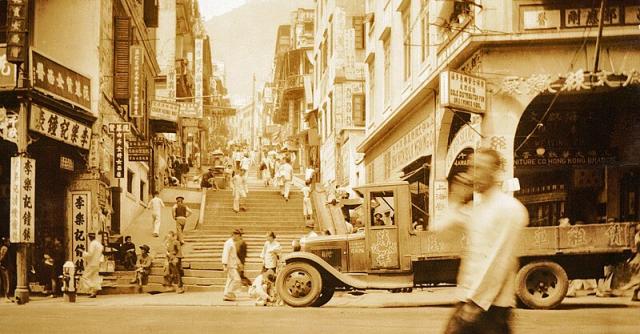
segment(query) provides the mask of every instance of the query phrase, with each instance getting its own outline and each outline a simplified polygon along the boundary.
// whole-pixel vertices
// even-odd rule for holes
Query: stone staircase
[[[183,280],[186,291],[223,291],[226,277],[222,270],[221,255],[224,242],[228,239],[235,228],[242,228],[245,233],[243,237],[248,247],[248,254],[245,265],[245,275],[253,280],[260,272],[263,263],[259,256],[269,230],[274,232],[283,249],[283,253],[292,251],[291,242],[300,238],[305,232],[302,205],[302,194],[297,189],[291,192],[289,202],[285,201],[278,191],[272,188],[265,188],[261,180],[257,180],[253,171],[249,179],[249,193],[246,202],[247,211],[236,213],[232,210],[233,199],[230,190],[208,191],[203,221],[199,223],[196,229],[185,234],[185,243],[183,247],[183,266],[185,274]],[[164,259],[159,255],[155,260],[149,282],[150,288],[163,283],[162,270]]]

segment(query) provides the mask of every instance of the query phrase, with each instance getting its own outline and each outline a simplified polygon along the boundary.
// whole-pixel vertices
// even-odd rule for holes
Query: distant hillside
[[[243,6],[223,15],[215,17],[205,23],[206,28],[211,38],[211,43],[214,61],[223,61],[225,65],[228,89],[231,96],[250,96],[252,88],[252,74],[256,72],[256,80],[260,82],[269,81],[271,72],[277,28],[280,25],[289,23],[290,12],[298,8],[314,8],[314,0],[252,0]]]

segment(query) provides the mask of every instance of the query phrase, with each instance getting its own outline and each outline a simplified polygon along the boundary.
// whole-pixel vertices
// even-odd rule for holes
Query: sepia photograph
[[[640,334],[640,0],[0,0],[0,333],[74,333],[475,334]]]

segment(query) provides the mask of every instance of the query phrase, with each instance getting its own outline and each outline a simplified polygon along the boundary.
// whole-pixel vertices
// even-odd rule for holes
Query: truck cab
[[[353,234],[309,237],[301,239],[301,250],[287,255],[283,259],[286,264],[278,273],[276,284],[277,291],[284,302],[293,307],[321,306],[328,302],[336,290],[362,290],[373,289],[409,292],[412,288],[444,283],[455,283],[461,256],[467,241],[464,231],[457,230],[434,232],[415,228],[409,183],[402,181],[368,185],[356,189],[362,196],[362,204],[358,210],[363,227]],[[517,279],[517,296],[524,305],[533,308],[552,308],[558,305],[566,295],[569,279],[603,277],[603,266],[628,259],[635,250],[633,239],[636,232],[636,223],[614,223],[565,227],[537,227],[525,228],[520,249],[520,268]]]

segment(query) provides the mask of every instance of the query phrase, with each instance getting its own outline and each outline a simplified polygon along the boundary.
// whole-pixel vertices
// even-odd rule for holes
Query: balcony
[[[291,94],[296,93],[300,91],[304,91],[304,79],[305,75],[292,75],[288,76],[284,83],[284,94]]]

